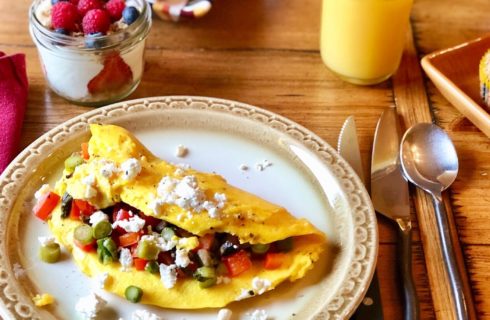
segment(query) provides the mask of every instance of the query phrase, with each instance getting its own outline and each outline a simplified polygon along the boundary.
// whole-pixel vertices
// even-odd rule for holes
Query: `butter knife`
[[[374,140],[371,167],[371,197],[375,210],[392,220],[395,221],[398,227],[398,243],[397,262],[400,276],[403,281],[404,311],[404,319],[419,319],[419,306],[412,274],[411,231],[412,227],[411,223],[408,184],[402,174],[399,153],[401,134],[398,122],[398,116],[395,108],[388,108],[382,114],[377,125]]]
[[[365,182],[362,167],[361,157],[357,135],[357,131],[354,116],[350,116],[345,121],[341,129],[339,136],[337,149],[339,153],[350,165],[365,185]],[[373,320],[384,320],[380,294],[379,283],[376,270],[373,277],[364,299],[350,320],[362,320],[366,319]]]

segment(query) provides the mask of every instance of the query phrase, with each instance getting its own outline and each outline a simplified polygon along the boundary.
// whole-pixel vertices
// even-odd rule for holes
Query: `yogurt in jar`
[[[44,73],[50,88],[59,95],[75,103],[85,105],[101,105],[122,99],[131,93],[139,84],[144,68],[144,53],[145,41],[151,25],[150,15],[150,9],[145,0],[132,0],[126,2],[126,6],[130,5],[138,9],[139,17],[129,25],[124,23],[124,19],[113,21],[109,29],[105,34],[85,35],[81,32],[71,32],[67,34],[61,34],[55,31],[51,17],[52,6],[50,0],[37,0],[32,4],[30,27],[32,37],[37,46]]]

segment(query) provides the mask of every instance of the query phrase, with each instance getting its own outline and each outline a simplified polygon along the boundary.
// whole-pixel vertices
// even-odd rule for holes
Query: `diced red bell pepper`
[[[88,160],[90,156],[89,157],[88,144],[89,143],[85,142],[81,144],[81,148],[82,154],[83,159]]]
[[[79,240],[74,239],[74,244],[82,250],[86,252],[91,252],[96,250],[96,242],[95,240],[92,242],[88,244],[83,244],[78,241]]]
[[[73,200],[69,216],[70,219],[75,220],[81,220],[80,217],[80,210],[74,201]]]
[[[264,268],[267,269],[276,269],[280,267],[283,263],[285,261],[286,255],[283,253],[268,252],[265,257],[264,264]]]
[[[93,206],[87,201],[79,199],[74,199],[72,205],[78,207],[79,211],[79,214],[85,216],[89,216],[93,214],[96,210],[94,206]]]
[[[133,258],[133,263],[136,269],[136,270],[143,271],[145,269],[146,265],[148,262],[149,261],[144,259],[138,258]]]
[[[127,247],[132,245],[137,244],[140,238],[140,233],[138,232],[129,232],[119,236],[118,241],[120,247]]]
[[[129,211],[121,208],[115,208],[113,212],[113,221],[128,220],[131,216],[129,213]]]
[[[213,234],[205,234],[205,235],[199,238],[199,244],[195,251],[202,249],[211,250],[214,244],[215,240],[215,235]]]
[[[53,192],[50,192],[46,194],[37,202],[38,203],[34,206],[33,211],[34,215],[41,219],[41,220],[46,221],[58,203],[60,199],[60,196]]]
[[[230,277],[234,277],[246,271],[252,267],[252,262],[249,257],[247,253],[243,250],[228,256],[223,257],[222,260],[228,270],[228,274]]]

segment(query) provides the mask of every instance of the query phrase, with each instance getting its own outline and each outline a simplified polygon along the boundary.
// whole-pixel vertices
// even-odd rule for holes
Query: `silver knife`
[[[339,136],[337,149],[340,155],[349,163],[361,180],[365,184],[364,176],[362,166],[361,157],[357,135],[357,131],[354,116],[350,116],[345,121],[340,132]],[[374,275],[364,299],[350,320],[361,320],[365,319],[374,320],[384,320],[379,285],[379,281],[377,277],[377,272],[375,271]]]
[[[408,184],[402,174],[399,153],[401,134],[398,122],[398,116],[395,108],[388,108],[382,114],[377,125],[374,139],[371,168],[371,197],[375,210],[380,213],[396,222],[398,226],[398,239],[397,262],[400,276],[403,281],[404,311],[404,319],[419,319],[419,306],[413,279],[412,274],[411,239],[411,223]]]

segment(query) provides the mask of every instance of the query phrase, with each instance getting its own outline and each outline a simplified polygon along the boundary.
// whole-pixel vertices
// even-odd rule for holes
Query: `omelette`
[[[325,235],[306,220],[293,217],[287,210],[228,184],[220,175],[200,172],[184,165],[176,165],[158,158],[143,146],[130,132],[120,126],[92,124],[90,128],[92,135],[88,143],[82,146],[82,150],[66,159],[63,175],[51,193],[59,199],[45,218],[56,240],[71,252],[78,267],[88,276],[101,279],[104,289],[133,301],[167,308],[184,309],[211,308],[223,307],[231,302],[256,296],[271,290],[286,280],[293,281],[304,277],[318,259],[327,242]]]

